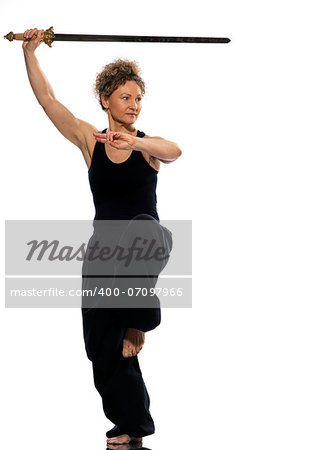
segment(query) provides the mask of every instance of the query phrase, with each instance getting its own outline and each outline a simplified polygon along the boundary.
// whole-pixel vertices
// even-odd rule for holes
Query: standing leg
[[[139,437],[153,434],[155,429],[153,420],[149,411],[150,399],[141,372],[137,356],[126,358],[122,356],[123,342],[126,331],[125,327],[120,326],[114,308],[102,308],[93,306],[101,306],[101,297],[97,295],[93,297],[82,296],[82,309],[83,331],[86,353],[92,363],[94,383],[102,399],[103,410],[107,418],[117,426],[105,433],[107,437],[112,437],[127,434],[133,437]],[[93,261],[88,261],[84,259],[82,273],[82,289],[92,293],[97,286],[97,279],[94,275],[97,264]],[[106,244],[106,241],[102,238],[104,234],[99,231],[94,233],[87,246],[93,245],[97,238]],[[98,289],[108,287],[110,279],[106,278],[98,281]]]
[[[123,340],[126,330],[117,324],[114,317],[111,313],[112,309],[96,308],[86,309],[82,307],[83,326],[85,346],[88,358],[92,361],[94,380],[94,384],[102,398],[103,409],[107,418],[117,426],[105,433],[108,438],[124,434],[136,437],[146,436],[154,433],[155,429],[153,420],[149,411],[150,399],[141,372],[137,356],[126,358],[122,356]]]

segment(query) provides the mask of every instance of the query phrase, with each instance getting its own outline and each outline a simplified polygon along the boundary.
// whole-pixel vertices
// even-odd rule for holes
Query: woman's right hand
[[[44,30],[39,30],[36,28],[32,29],[29,29],[24,32],[24,38],[30,39],[29,40],[23,42],[22,47],[25,51],[29,51],[34,52],[39,45],[43,42],[43,36]],[[34,35],[38,35],[35,39],[31,40],[30,38]]]

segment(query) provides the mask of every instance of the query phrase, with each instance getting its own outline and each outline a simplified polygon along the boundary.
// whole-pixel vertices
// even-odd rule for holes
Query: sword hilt
[[[10,42],[14,40],[27,41],[36,39],[37,35],[33,35],[29,40],[25,38],[23,33],[15,33],[11,32],[6,35],[3,37],[9,40]],[[42,40],[50,47],[52,47],[52,43],[54,40],[54,30],[52,26],[49,29],[45,30],[42,34]]]

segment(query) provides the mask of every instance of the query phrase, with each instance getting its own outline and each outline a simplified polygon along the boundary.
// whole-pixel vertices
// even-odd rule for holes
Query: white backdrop
[[[52,49],[42,44],[35,53],[59,100],[80,118],[103,130],[108,120],[93,96],[92,87],[97,71],[117,57],[138,60],[148,89],[136,127],[152,136],[157,135],[178,143],[184,154],[174,164],[162,164],[158,182],[158,211],[161,219],[191,219],[193,223],[193,309],[163,310],[161,327],[146,335],[146,344],[138,357],[151,400],[151,411],[156,424],[156,434],[144,439],[145,446],[152,449],[217,447],[228,449],[335,449],[335,228],[335,31],[331,1],[209,1],[199,4],[189,1],[70,2],[62,0],[52,3],[2,0],[0,10],[1,34],[54,26],[55,33],[229,36],[233,41],[227,45],[107,43],[54,43]],[[103,448],[109,423],[102,413],[100,398],[93,385],[91,367],[83,348],[80,310],[4,309],[1,316],[3,375],[3,405],[6,418],[2,441],[7,449],[22,444],[28,450],[70,448],[79,444],[83,449]],[[79,149],[65,139],[50,122],[33,95],[26,74],[21,43],[0,40],[1,61],[2,137],[2,228],[6,219],[93,219],[94,209],[84,160]]]

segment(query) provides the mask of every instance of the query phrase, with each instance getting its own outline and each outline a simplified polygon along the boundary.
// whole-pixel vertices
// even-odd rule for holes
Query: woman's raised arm
[[[41,36],[44,30],[39,30],[37,28],[24,31],[24,37],[30,39],[33,35],[37,35],[36,39],[24,41],[22,45],[29,80],[34,93],[39,103],[59,131],[70,141],[82,150],[86,162],[89,159],[87,153],[94,142],[93,133],[98,131],[94,126],[77,118],[61,103],[56,98],[54,92],[47,78],[41,69],[35,54],[36,48],[41,44],[42,40]]]

